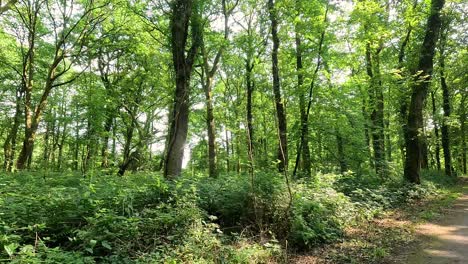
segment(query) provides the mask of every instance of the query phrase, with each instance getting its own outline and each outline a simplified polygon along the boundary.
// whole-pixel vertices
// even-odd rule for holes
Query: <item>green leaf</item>
[[[19,246],[19,244],[15,243],[10,243],[12,244],[4,245],[5,252],[6,251],[10,258],[11,257],[14,255],[14,254],[16,250]]]
[[[91,247],[94,247],[96,245],[97,241],[93,239],[91,239],[89,243]]]
[[[101,243],[104,248],[111,250],[112,248],[110,244],[106,241],[102,241]]]

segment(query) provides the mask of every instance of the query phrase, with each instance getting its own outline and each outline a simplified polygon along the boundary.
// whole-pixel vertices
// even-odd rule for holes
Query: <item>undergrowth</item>
[[[427,180],[422,185],[409,185],[397,180],[378,181],[349,173],[343,176],[331,174],[316,175],[312,180],[297,180],[292,183],[293,196],[290,208],[286,187],[281,175],[261,172],[255,173],[254,181],[246,174],[225,174],[215,179],[203,177],[182,177],[176,181],[166,181],[160,175],[148,173],[119,177],[98,174],[84,178],[73,173],[29,173],[0,175],[0,260],[13,263],[263,263],[287,262],[287,251],[305,251],[322,244],[343,239],[345,229],[363,220],[375,218],[383,211],[438,194],[441,187],[452,183],[441,179],[436,173],[431,172],[426,175]]]

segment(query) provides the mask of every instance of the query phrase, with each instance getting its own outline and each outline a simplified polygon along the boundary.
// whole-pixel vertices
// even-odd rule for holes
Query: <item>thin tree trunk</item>
[[[344,151],[344,146],[343,139],[340,132],[338,131],[336,131],[336,138],[337,144],[338,156],[340,168],[341,175],[348,171],[345,154]]]
[[[48,167],[50,156],[50,136],[52,128],[51,127],[51,122],[46,122],[46,129],[44,137],[44,145],[43,158],[44,166],[47,167]],[[55,119],[54,120],[55,122]]]
[[[6,140],[4,144],[4,158],[5,156],[4,164],[4,168],[7,172],[11,172],[12,170],[15,157],[17,144],[16,143],[17,139],[17,135],[20,123],[22,113],[22,109],[21,102],[23,98],[23,92],[19,88],[16,93],[16,99],[15,114],[13,120],[13,124],[7,136]]]
[[[226,126],[225,128],[225,133],[226,151],[226,172],[230,172],[230,147],[229,136],[229,132]],[[228,120],[227,118],[226,120]]]
[[[441,33],[440,40],[440,56],[439,60],[440,72],[440,82],[442,90],[443,98],[443,103],[444,117],[442,123],[441,131],[442,137],[442,145],[444,156],[444,162],[445,174],[450,177],[452,174],[452,163],[451,159],[450,138],[450,134],[449,127],[448,123],[450,118],[451,113],[450,98],[450,94],[448,86],[446,81],[445,68],[445,56],[444,54],[446,42],[448,26],[448,22],[445,22]]]
[[[419,134],[423,127],[423,107],[433,69],[433,60],[438,36],[441,26],[440,12],[445,2],[444,0],[432,0],[431,5],[431,12],[428,18],[424,40],[422,45],[418,67],[418,73],[414,80],[412,87],[412,92],[407,124],[407,129],[406,154],[404,174],[405,178],[410,182],[415,183],[420,183],[420,173],[422,157],[421,156],[421,137]]]
[[[364,133],[366,146],[367,154],[369,161],[371,167],[374,167],[374,163],[372,157],[371,145],[370,141],[369,124],[368,125],[369,116],[367,112],[366,102],[364,93],[362,96],[362,105],[361,109],[364,120]]]
[[[75,139],[74,154],[73,163],[73,167],[75,171],[78,171],[79,163],[79,150],[80,146],[79,141],[79,122],[77,119],[76,123],[75,132]],[[76,108],[78,108],[77,106]]]
[[[252,155],[253,155],[254,149],[254,136],[253,119],[252,102],[253,98],[254,84],[252,80],[252,73],[254,66],[253,62],[251,62],[252,58],[250,58],[246,60],[245,69],[246,67],[246,107],[247,117],[248,147],[249,151],[252,151]]]
[[[281,93],[279,70],[278,59],[278,50],[280,44],[278,34],[278,28],[277,13],[275,5],[273,0],[268,0],[268,7],[270,16],[271,26],[271,32],[273,41],[272,58],[273,91],[274,92],[276,111],[278,126],[279,141],[278,150],[278,169],[280,172],[287,171],[288,159],[287,136],[287,128],[286,115],[285,111],[284,102]]]
[[[297,153],[296,160],[300,159],[302,155],[302,171],[305,177],[310,177],[311,173],[311,162],[310,158],[309,137],[309,131],[307,111],[306,100],[306,94],[303,87],[304,83],[303,69],[302,56],[302,50],[301,39],[296,25],[295,35],[296,53],[296,61],[297,83],[297,88],[299,92],[300,122],[301,120],[301,135]]]
[[[101,166],[103,168],[108,168],[109,164],[109,160],[108,162],[109,156],[109,143],[110,131],[111,131],[114,119],[114,111],[107,113],[107,118],[104,125],[104,136],[102,144],[101,153],[101,159],[102,157]]]
[[[209,175],[211,177],[217,177],[218,172],[217,171],[217,164],[216,141],[216,132],[214,116],[214,110],[212,92],[213,80],[213,76],[209,76],[211,72],[206,72],[205,69],[202,75],[204,91],[205,91],[206,107],[206,120],[208,139],[208,155],[209,165],[208,163]],[[208,63],[206,57],[205,59],[205,63]],[[204,74],[209,75],[205,78]]]
[[[437,170],[440,170],[441,168],[440,157],[440,147],[439,142],[440,138],[439,135],[439,131],[437,119],[436,111],[435,92],[431,92],[432,108],[432,116],[434,125],[435,137],[435,148],[436,162]]]
[[[382,46],[378,47],[376,52],[372,52],[370,42],[366,46],[366,67],[367,73],[370,79],[369,96],[369,103],[371,108],[370,121],[371,121],[370,132],[372,136],[372,143],[374,155],[375,168],[377,175],[383,178],[386,170],[385,152],[384,123],[384,102],[380,72],[380,61],[379,57]]]
[[[309,147],[308,145],[304,145],[304,143],[308,143],[308,139],[305,138],[308,137],[308,128],[305,130],[303,126],[304,124],[308,125],[309,116],[312,104],[314,88],[315,88],[315,82],[317,78],[319,70],[321,66],[322,62],[322,53],[326,27],[322,30],[319,40],[318,50],[317,55],[315,69],[313,73],[312,79],[310,83],[308,97],[308,101],[307,106],[304,117],[301,121],[301,137],[298,149],[293,172],[293,177],[296,176],[297,169],[299,164],[300,156],[303,148]],[[327,0],[326,6],[323,23],[326,24],[328,17],[329,4]],[[310,159],[310,152],[309,154],[309,161]],[[311,165],[309,162],[309,167]]]
[[[404,62],[406,54],[406,48],[410,40],[412,32],[412,26],[408,25],[407,33],[402,41],[398,55],[398,64],[397,68],[400,75],[400,80],[397,81],[397,84],[400,88],[401,92],[399,102],[399,118],[398,118],[401,128],[400,145],[399,143],[401,153],[402,163],[403,165],[405,162],[405,155],[406,157],[405,147],[407,140],[407,129],[408,107],[408,101],[409,95],[407,89],[404,85],[404,81],[407,76],[406,72],[404,72]],[[417,5],[417,0],[413,3],[413,10]]]
[[[234,7],[228,10],[226,4],[226,0],[222,0],[222,7],[224,18],[224,39],[225,43],[220,47],[214,59],[213,63],[210,68],[208,60],[208,55],[205,49],[205,45],[202,37],[202,41],[201,46],[203,58],[203,74],[202,78],[206,101],[207,115],[208,148],[209,168],[209,177],[217,177],[217,164],[216,141],[216,131],[215,126],[213,101],[212,90],[214,76],[218,68],[218,65],[225,48],[227,44],[229,33],[229,17]]]
[[[60,140],[58,144],[58,156],[57,169],[60,171],[62,169],[63,159],[63,149],[67,135],[67,129],[68,125],[66,121],[64,123],[63,130],[61,134]],[[64,113],[66,112],[65,110]]]
[[[460,122],[460,130],[461,144],[462,168],[463,174],[467,175],[467,149],[468,151],[466,140],[466,115],[467,117],[466,108],[466,98],[468,98],[468,95],[465,94],[460,102],[460,114],[459,118]]]

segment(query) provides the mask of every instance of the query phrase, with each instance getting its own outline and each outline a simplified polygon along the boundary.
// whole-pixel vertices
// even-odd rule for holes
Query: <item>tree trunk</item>
[[[225,135],[226,153],[226,172],[230,172],[230,147],[229,136],[229,132],[226,126],[225,128]],[[228,120],[227,118],[226,120]]]
[[[370,139],[369,126],[368,122],[369,118],[369,116],[367,112],[366,101],[364,93],[363,92],[362,99],[362,108],[361,106],[362,115],[364,119],[364,134],[368,159],[369,159],[369,163],[371,167],[374,167],[374,162],[373,162]]]
[[[201,31],[198,14],[192,15],[193,0],[175,0],[172,4],[172,12],[170,25],[171,33],[171,43],[172,57],[175,74],[175,89],[174,100],[170,122],[168,141],[168,147],[164,164],[164,176],[168,178],[174,178],[181,174],[185,143],[187,138],[189,115],[189,104],[190,82],[193,64],[200,45]],[[191,39],[192,45],[186,57],[186,51],[189,29],[189,24],[191,24]]]
[[[79,165],[79,150],[80,146],[79,137],[80,123],[78,119],[76,119],[75,130],[75,140],[73,158],[73,167],[75,171],[78,171]],[[78,112],[78,103],[75,108],[76,112],[77,114]]]
[[[450,138],[450,134],[449,127],[448,123],[451,115],[450,96],[449,88],[448,88],[445,75],[445,57],[444,53],[447,35],[448,23],[444,23],[444,27],[442,30],[440,38],[440,57],[439,61],[440,71],[440,82],[442,90],[443,98],[443,103],[444,117],[442,123],[441,131],[442,137],[442,145],[444,156],[444,162],[445,174],[450,177],[452,174],[452,163],[451,159]]]
[[[345,154],[344,151],[344,146],[343,139],[339,131],[336,131],[337,148],[338,152],[338,156],[340,168],[341,175],[348,171]]]
[[[253,62],[251,62],[252,58],[250,58],[246,60],[245,69],[246,67],[246,97],[247,103],[246,101],[247,123],[247,136],[248,146],[247,146],[250,153],[248,153],[253,155],[254,149],[254,136],[253,119],[252,102],[253,98],[254,84],[252,80],[252,73],[254,66]]]
[[[435,137],[435,148],[436,162],[437,170],[441,170],[440,155],[440,150],[439,139],[440,141],[439,134],[439,130],[437,121],[436,108],[435,96],[435,92],[431,92],[432,108],[432,116],[434,125]]]
[[[58,143],[58,156],[57,169],[60,171],[62,169],[63,159],[63,149],[67,135],[67,127],[68,125],[66,121],[65,120],[63,127],[63,131],[62,131],[60,139]],[[64,113],[66,112],[65,110]]]
[[[462,168],[463,174],[467,175],[467,149],[468,151],[466,140],[466,115],[467,117],[466,110],[466,98],[468,98],[468,95],[465,94],[462,98],[461,102],[460,103],[460,118],[459,116],[460,122],[460,128],[461,144]]]
[[[310,158],[309,137],[309,131],[307,111],[306,98],[307,95],[304,91],[304,80],[303,71],[302,54],[302,50],[301,39],[296,25],[295,41],[296,47],[296,61],[297,83],[297,88],[299,92],[300,121],[301,123],[301,135],[297,154],[296,161],[302,156],[302,161],[301,166],[304,176],[309,177],[311,176],[311,162]]]
[[[216,142],[216,133],[214,115],[214,111],[212,93],[212,78],[209,79],[205,85],[205,89],[206,107],[207,110],[206,115],[206,119],[208,139],[208,143],[209,175],[211,177],[217,177],[218,172],[217,171],[217,165]]]
[[[387,114],[385,121],[385,131],[386,129],[385,135],[386,139],[385,140],[385,149],[387,154],[386,159],[387,162],[392,162],[392,153],[393,149],[391,140],[390,125],[390,114],[388,111]],[[390,95],[390,92],[389,93]]]
[[[278,50],[280,44],[278,34],[278,28],[277,13],[275,5],[273,0],[268,0],[268,6],[271,24],[271,32],[273,41],[272,58],[273,89],[275,100],[276,112],[278,124],[278,133],[279,137],[278,154],[278,169],[280,172],[287,171],[288,156],[287,139],[287,127],[286,116],[283,99],[281,93],[279,72],[278,57]]]
[[[406,48],[410,40],[412,32],[412,27],[413,26],[409,25],[405,37],[402,41],[398,55],[398,71],[400,75],[400,78],[397,82],[397,84],[400,88],[400,93],[398,118],[401,128],[400,145],[399,143],[401,153],[402,163],[403,165],[405,162],[405,158],[406,154],[405,151],[405,147],[407,140],[407,133],[408,103],[408,99],[409,95],[405,86],[405,79],[407,76],[406,72],[404,72],[404,63],[406,52]],[[417,4],[417,0],[414,3],[413,8],[415,8]]]
[[[444,4],[445,0],[432,0],[431,5],[431,12],[428,18],[425,35],[420,53],[418,68],[418,73],[415,77],[412,89],[411,101],[409,107],[407,126],[406,156],[405,163],[404,176],[409,182],[416,183],[420,183],[420,173],[422,157],[421,154],[421,131],[423,127],[423,107],[433,69],[433,61],[437,40],[441,25],[440,12]]]
[[[370,79],[369,96],[369,104],[371,108],[370,120],[371,122],[370,131],[374,155],[375,170],[379,177],[384,178],[386,169],[384,127],[384,102],[380,72],[380,52],[383,46],[379,46],[375,52],[372,52],[370,42],[366,46],[366,67],[367,73]]]
[[[17,135],[20,123],[22,112],[21,102],[23,98],[23,92],[18,88],[16,95],[16,99],[15,114],[13,120],[13,124],[7,136],[4,146],[4,155],[5,159],[4,162],[4,167],[5,171],[10,172],[12,171],[16,150],[17,145],[16,143],[17,139]]]
[[[202,37],[202,41],[201,46],[203,58],[203,73],[202,80],[205,92],[207,115],[208,148],[209,166],[209,177],[217,177],[218,174],[217,169],[216,137],[216,131],[215,126],[213,100],[212,91],[214,76],[218,68],[218,64],[225,48],[227,44],[229,32],[228,22],[229,16],[233,9],[228,10],[226,4],[226,0],[222,0],[222,7],[224,18],[224,39],[225,43],[220,47],[214,59],[213,63],[210,68],[208,60],[208,55],[205,49],[205,45]]]
[[[102,157],[101,166],[103,168],[108,168],[109,164],[109,160],[108,162],[109,156],[109,143],[110,131],[111,131],[114,119],[114,111],[107,113],[107,118],[104,125],[104,134],[101,151],[101,159]]]
[[[51,124],[51,122],[46,122],[46,129],[44,137],[44,145],[43,158],[44,166],[47,168],[49,164],[50,155],[50,151],[51,147],[50,139],[51,129],[53,132],[53,127]],[[53,121],[54,123],[55,121],[55,117]]]
[[[309,136],[308,134],[308,126],[307,131],[303,126],[304,124],[308,125],[308,119],[312,104],[313,97],[313,93],[315,86],[315,82],[318,76],[318,73],[322,63],[322,55],[323,45],[325,37],[326,27],[324,27],[320,35],[317,55],[315,68],[313,74],[310,84],[308,94],[308,98],[307,107],[302,119],[301,120],[301,138],[298,149],[294,168],[293,172],[293,176],[296,176],[296,174],[300,158],[300,154],[303,148],[309,148],[308,143],[308,139],[305,138]],[[327,0],[326,7],[323,22],[326,26],[326,24],[328,17],[329,3]],[[309,152],[309,149],[303,151]],[[309,162],[309,168],[312,164]],[[309,154],[309,160],[310,162],[310,152]],[[304,145],[305,142],[308,145]]]

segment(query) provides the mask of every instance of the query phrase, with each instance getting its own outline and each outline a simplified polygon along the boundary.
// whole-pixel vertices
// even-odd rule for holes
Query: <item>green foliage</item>
[[[214,217],[208,218],[206,213],[197,206],[198,194],[193,181],[183,179],[177,182],[167,182],[158,175],[136,174],[129,178],[100,175],[89,178],[82,178],[74,174],[61,174],[24,173],[13,175],[1,175],[2,183],[2,196],[0,200],[0,259],[9,260],[14,263],[112,263],[161,263],[249,263],[249,254],[261,262],[277,254],[278,248],[262,246],[239,241],[237,246],[231,244],[218,225],[210,222]]]
[[[348,197],[332,188],[323,181],[321,184],[304,182],[294,185],[295,193],[292,209],[292,215],[289,239],[295,248],[302,250],[308,249],[319,244],[332,242],[340,238],[344,233],[344,228],[351,223],[355,213],[355,208]],[[334,178],[333,175],[324,175],[329,177]]]
[[[200,207],[210,214],[216,216],[221,224],[226,227],[234,227],[235,230],[242,226],[247,225],[254,224],[256,220],[255,217],[261,218],[265,224],[271,223],[276,212],[284,202],[282,195],[286,192],[286,188],[280,175],[273,173],[255,172],[253,183],[254,189],[252,189],[252,181],[249,175],[245,174],[224,174],[215,179],[209,178],[202,179],[198,185]],[[255,215],[254,208],[254,193],[256,205],[258,209],[257,215]]]

